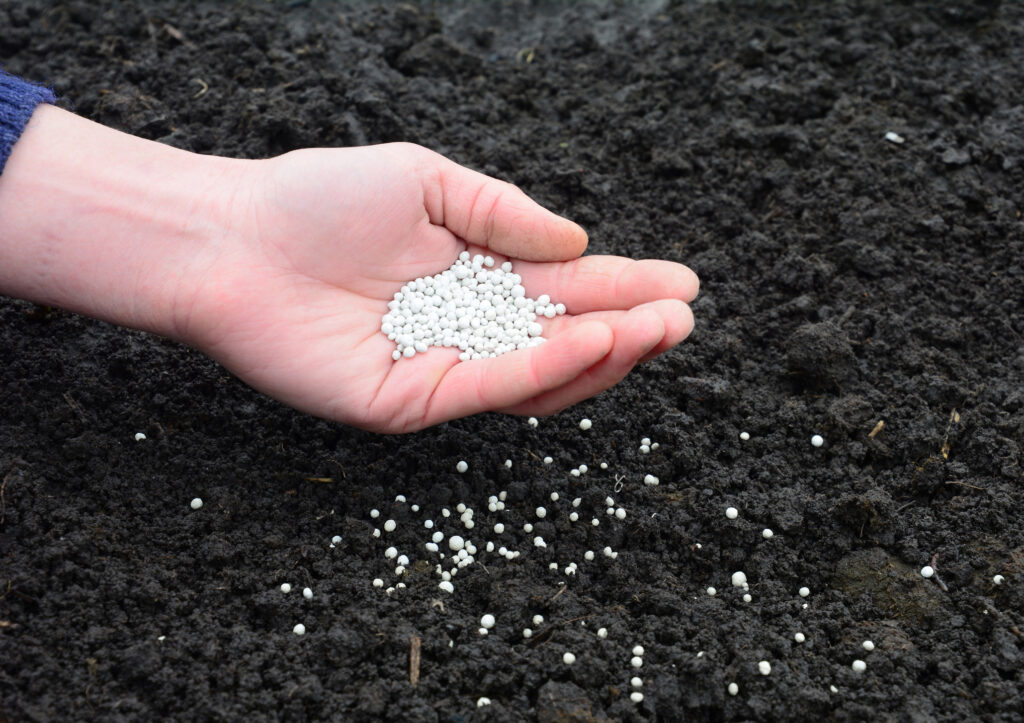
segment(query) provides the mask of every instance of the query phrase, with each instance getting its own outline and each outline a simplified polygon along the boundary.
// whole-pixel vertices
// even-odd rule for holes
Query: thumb
[[[438,154],[424,149],[427,153],[421,175],[426,209],[432,223],[443,226],[467,242],[484,246],[508,257],[532,261],[559,261],[572,259],[581,255],[587,246],[587,234],[579,225],[542,207],[514,185],[466,168]]]

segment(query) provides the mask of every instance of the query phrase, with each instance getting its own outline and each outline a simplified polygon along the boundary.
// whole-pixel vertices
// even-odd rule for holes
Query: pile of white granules
[[[388,304],[389,312],[382,317],[381,331],[398,346],[392,354],[394,360],[425,352],[431,347],[460,348],[460,361],[490,357],[537,345],[545,341],[541,324],[535,320],[540,316],[551,319],[566,312],[564,304],[553,304],[546,294],[534,300],[527,297],[519,275],[512,273],[512,263],[506,262],[496,269],[492,258],[463,251],[451,267],[440,274],[418,278],[402,287]]]

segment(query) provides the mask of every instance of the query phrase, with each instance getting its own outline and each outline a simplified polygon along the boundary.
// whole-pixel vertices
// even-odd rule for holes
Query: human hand
[[[582,228],[541,208],[515,187],[467,169],[421,147],[406,143],[359,148],[303,150],[245,165],[235,188],[226,188],[239,202],[221,204],[235,216],[223,225],[235,231],[196,267],[198,284],[177,313],[179,334],[257,389],[305,412],[380,432],[406,432],[487,410],[536,415],[552,413],[596,394],[619,382],[638,362],[658,355],[687,337],[694,323],[687,303],[697,295],[698,279],[687,267],[667,261],[638,261],[606,256],[579,257],[588,242]],[[491,255],[499,263],[511,259],[530,297],[546,293],[567,306],[567,316],[541,320],[548,343],[493,358],[459,362],[457,349],[437,349],[393,362],[394,345],[379,330],[391,296],[408,280],[443,271],[466,249]]]

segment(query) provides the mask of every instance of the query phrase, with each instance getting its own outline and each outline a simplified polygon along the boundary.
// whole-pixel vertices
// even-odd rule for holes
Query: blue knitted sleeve
[[[41,102],[52,103],[56,100],[53,92],[47,88],[29,83],[6,73],[0,68],[0,173],[2,173],[7,160],[13,148],[36,108]]]

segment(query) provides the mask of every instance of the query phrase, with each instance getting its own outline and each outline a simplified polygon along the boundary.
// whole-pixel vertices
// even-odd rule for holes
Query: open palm
[[[686,267],[666,261],[634,261],[617,257],[582,257],[587,235],[578,226],[543,209],[513,186],[469,170],[417,145],[392,144],[362,148],[302,150],[255,164],[243,187],[244,203],[232,203],[234,239],[222,243],[205,269],[187,320],[192,342],[255,388],[308,413],[381,432],[405,432],[490,409],[522,414],[550,414],[616,384],[640,360],[659,354],[685,338],[694,324],[688,306],[699,288],[696,276]],[[546,293],[567,306],[568,315],[543,322],[548,343],[493,358],[459,362],[457,349],[431,349],[412,358],[392,361],[393,344],[378,330],[392,295],[408,280],[443,271],[466,249],[513,262],[530,297]]]

